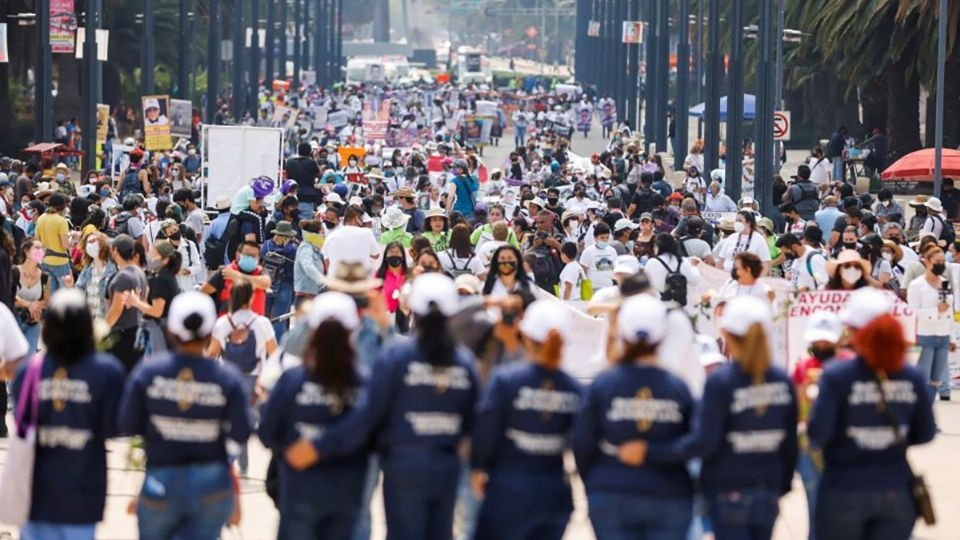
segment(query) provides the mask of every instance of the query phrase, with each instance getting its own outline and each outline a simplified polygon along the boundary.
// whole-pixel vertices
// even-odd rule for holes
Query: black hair
[[[561,247],[561,253],[566,256],[571,260],[575,260],[577,255],[578,251],[577,245],[573,242],[568,241],[564,243]]]
[[[179,251],[175,251],[168,259],[168,263],[164,266],[172,275],[176,276],[180,271],[182,267],[182,261],[183,263],[182,255]]]
[[[417,317],[417,345],[428,363],[434,366],[448,366],[453,364],[456,343],[450,331],[448,320],[446,316],[433,306],[427,314]]]
[[[406,275],[408,271],[405,249],[400,241],[393,241],[386,245],[384,248],[381,264],[376,272],[375,276],[383,280],[386,276],[388,267],[387,260],[387,253],[394,248],[398,248],[401,252],[402,263],[401,261],[402,274]]]
[[[177,336],[171,336],[176,340],[183,343],[190,343],[190,342],[206,340],[209,336],[200,336],[199,334],[204,322],[203,316],[196,312],[192,312],[183,321],[183,327],[193,335],[193,339],[184,342]]]
[[[93,225],[98,230],[103,230],[107,223],[107,218],[106,214],[102,208],[98,206],[93,206],[89,211],[87,217],[80,226],[81,231],[89,225]]]
[[[823,240],[823,230],[814,224],[810,224],[804,228],[803,236],[810,244],[819,246]]]
[[[240,279],[233,282],[230,293],[229,309],[231,313],[235,312],[243,308],[249,304],[253,298],[254,290],[252,283],[246,279]]]
[[[312,146],[307,142],[301,142],[298,146],[298,155],[302,157],[309,157],[312,151]]]
[[[607,224],[603,223],[599,223],[595,225],[594,232],[594,237],[606,234],[610,234],[610,228]]]
[[[511,251],[515,256],[517,261],[516,276],[520,290],[531,290],[532,286],[530,282],[529,277],[523,268],[523,258],[518,248],[508,244],[499,247],[495,250],[491,258],[490,269],[486,277],[482,293],[486,295],[490,294],[499,276],[499,254],[504,251]]]
[[[791,233],[787,233],[780,236],[777,240],[775,245],[779,248],[790,247],[801,244],[800,239],[795,235]]]
[[[338,320],[329,319],[322,322],[313,332],[303,357],[305,367],[311,378],[335,395],[343,402],[351,402],[359,382],[359,377],[354,363],[356,354],[351,344],[351,333]]]
[[[195,202],[195,197],[191,189],[184,188],[178,190],[174,192],[172,200],[178,204],[187,201],[191,202]]]
[[[679,245],[675,237],[668,233],[660,233],[655,240],[656,251],[658,255],[664,255],[668,254],[680,259],[681,257]]]
[[[46,347],[47,355],[64,365],[83,359],[95,351],[93,318],[85,302],[69,301],[52,305],[44,312],[43,323],[41,330],[41,337]]]

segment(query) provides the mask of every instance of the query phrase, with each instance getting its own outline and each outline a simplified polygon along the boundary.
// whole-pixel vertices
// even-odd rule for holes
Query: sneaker
[[[940,401],[950,401],[951,399],[950,395],[940,395],[939,397]]]

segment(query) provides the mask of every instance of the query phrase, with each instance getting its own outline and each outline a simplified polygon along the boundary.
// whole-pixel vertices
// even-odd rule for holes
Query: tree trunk
[[[919,135],[919,115],[920,86],[917,74],[910,66],[915,62],[915,48],[904,52],[901,57],[890,62],[887,68],[887,110],[888,114],[887,127],[889,142],[888,162],[892,162],[922,147]]]
[[[887,88],[886,75],[875,78],[869,81],[860,88],[860,103],[862,108],[863,120],[863,125],[866,130],[871,131],[876,128],[885,129],[887,124]]]

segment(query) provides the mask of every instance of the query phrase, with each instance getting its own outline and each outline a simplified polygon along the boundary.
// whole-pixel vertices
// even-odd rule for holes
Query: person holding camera
[[[932,404],[940,386],[949,384],[948,352],[956,346],[949,341],[954,320],[955,297],[949,278],[945,277],[946,265],[945,254],[940,247],[933,245],[924,250],[923,264],[925,268],[924,277],[912,280],[907,288],[907,304],[917,312],[917,344],[922,348],[917,366],[928,385],[927,390]]]

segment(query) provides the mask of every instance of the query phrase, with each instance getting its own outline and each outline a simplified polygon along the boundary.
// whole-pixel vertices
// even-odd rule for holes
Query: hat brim
[[[277,236],[290,237],[295,237],[297,236],[296,232],[292,231],[280,231],[274,230],[273,235]]]
[[[324,277],[324,285],[330,290],[340,292],[347,294],[358,294],[371,291],[382,285],[383,280],[378,278],[371,278],[360,281],[348,281],[333,277]]]
[[[862,259],[850,261],[841,262],[835,259],[832,259],[827,262],[827,271],[830,278],[835,276],[838,269],[842,264],[846,264],[850,262],[858,263],[861,267],[864,277],[870,276],[871,274],[872,266],[870,262]]]

